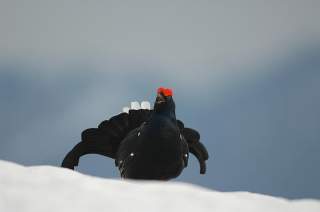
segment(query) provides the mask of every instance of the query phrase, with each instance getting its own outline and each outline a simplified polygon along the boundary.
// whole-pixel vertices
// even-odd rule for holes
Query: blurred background
[[[320,37],[320,1],[314,0],[227,1],[181,0],[92,1],[0,0],[0,159],[12,161],[26,165],[50,165],[59,166],[66,153],[79,141],[82,130],[96,126],[102,121],[118,113],[131,101],[154,100],[157,86],[173,87],[178,118],[184,121],[185,125],[197,129],[201,134],[202,142],[207,146],[210,156],[206,175],[200,175],[198,161],[192,156],[189,166],[177,180],[196,184],[221,191],[249,191],[291,198],[320,198]],[[78,171],[91,175],[113,178],[120,178],[113,160],[96,155],[87,155],[81,159]]]

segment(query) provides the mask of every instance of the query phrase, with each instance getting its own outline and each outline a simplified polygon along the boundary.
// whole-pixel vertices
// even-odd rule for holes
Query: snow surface
[[[320,201],[316,200],[297,200],[291,201],[281,198],[246,192],[220,192],[211,190],[185,183],[169,182],[143,181],[133,181],[125,180],[105,179],[89,176],[73,171],[67,169],[49,166],[42,166],[26,167],[10,162],[0,161],[0,212],[41,212],[45,211],[78,212],[95,211],[99,212],[108,211],[114,212],[119,211],[123,212],[128,211],[150,212],[155,211],[194,212],[199,211],[222,212],[234,211],[257,212],[264,212],[277,211],[282,212],[295,211],[320,212]]]

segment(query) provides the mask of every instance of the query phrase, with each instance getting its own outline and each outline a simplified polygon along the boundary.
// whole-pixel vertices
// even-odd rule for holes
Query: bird
[[[141,105],[137,102],[131,102],[131,109],[127,107],[123,108],[123,112],[110,118],[109,120],[102,121],[97,128],[90,128],[83,131],[81,135],[81,140],[65,157],[61,165],[62,167],[72,169],[79,164],[80,157],[87,154],[99,154],[114,159],[115,165],[119,170],[121,178],[137,179],[144,180],[169,180],[177,177],[181,174],[183,169],[187,167],[189,158],[189,153],[191,153],[198,159],[200,166],[200,174],[206,174],[206,162],[209,157],[207,149],[200,141],[200,136],[199,132],[191,128],[185,127],[183,122],[176,118],[175,107],[175,103],[173,99],[173,90],[169,88],[159,87],[157,91],[156,99],[152,110],[149,102],[142,102]]]

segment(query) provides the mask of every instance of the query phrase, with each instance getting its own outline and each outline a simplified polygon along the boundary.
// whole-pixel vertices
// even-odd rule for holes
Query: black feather
[[[175,113],[175,106],[172,98],[170,96],[165,104],[159,105],[155,104],[155,110],[129,110],[129,113],[122,113],[100,123],[97,128],[90,128],[83,131],[81,135],[81,141],[67,154],[62,163],[62,167],[71,168],[78,165],[80,157],[86,154],[98,154],[115,159],[116,166],[118,166],[121,176],[126,178],[147,179],[156,179],[165,180],[176,177],[180,174],[183,168],[187,166],[188,162],[189,152],[195,155],[200,164],[200,174],[206,173],[206,161],[209,156],[207,150],[200,141],[200,134],[196,131],[190,128],[185,128],[182,121],[176,120]]]

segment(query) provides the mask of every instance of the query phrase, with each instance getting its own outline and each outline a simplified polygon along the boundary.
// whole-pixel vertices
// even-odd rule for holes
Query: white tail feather
[[[139,102],[135,101],[133,102],[131,102],[131,110],[137,110],[141,109],[140,104]]]
[[[150,110],[151,108],[150,102],[146,101],[142,101],[141,104],[141,109],[146,109]]]
[[[151,110],[151,105],[149,101],[142,101],[141,104],[137,101],[133,101],[132,103],[131,101],[130,107],[125,106],[124,108],[123,106],[122,112],[127,113],[129,113],[129,110],[137,110],[142,109]]]
[[[131,108],[128,107],[123,107],[122,111],[125,113],[129,113],[129,109]]]

